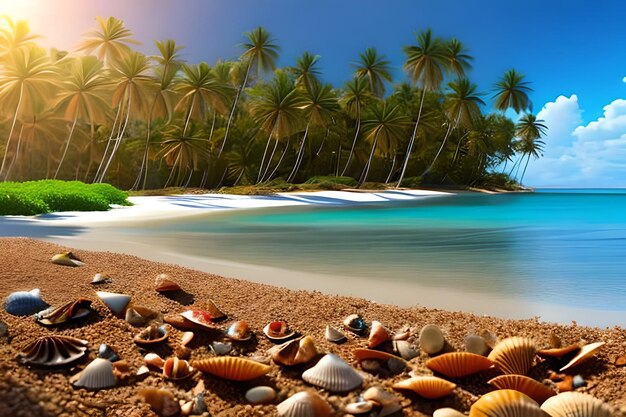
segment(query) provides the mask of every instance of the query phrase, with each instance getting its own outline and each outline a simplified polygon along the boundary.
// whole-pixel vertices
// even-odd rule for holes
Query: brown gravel
[[[366,346],[367,339],[350,335],[347,344],[334,345],[323,338],[325,324],[339,325],[348,314],[359,313],[369,321],[378,320],[393,331],[410,326],[416,334],[425,324],[434,323],[443,329],[450,350],[463,350],[463,339],[468,334],[488,330],[501,339],[514,335],[532,337],[540,347],[548,347],[553,333],[564,343],[606,341],[600,353],[582,365],[570,370],[571,375],[582,375],[587,384],[578,390],[598,397],[614,406],[618,416],[626,416],[626,368],[613,365],[616,358],[626,353],[626,332],[620,328],[604,329],[543,323],[535,319],[516,321],[422,308],[403,308],[378,304],[362,299],[323,295],[317,292],[296,291],[221,277],[176,266],[151,262],[136,257],[109,253],[72,250],[87,265],[75,269],[50,263],[51,256],[70,249],[35,240],[23,238],[0,238],[1,268],[0,275],[0,299],[15,291],[40,288],[45,301],[54,306],[79,297],[90,298],[96,314],[85,322],[47,329],[27,317],[15,317],[0,310],[0,320],[9,325],[9,337],[0,339],[0,416],[134,416],[153,415],[149,408],[137,398],[137,391],[148,386],[167,388],[179,399],[190,399],[192,389],[200,380],[204,381],[209,412],[214,416],[260,416],[275,415],[275,405],[255,406],[247,405],[244,398],[245,389],[260,383],[233,383],[198,374],[189,380],[179,383],[163,380],[156,372],[142,380],[130,377],[114,388],[94,392],[72,388],[68,381],[88,360],[68,369],[43,370],[20,365],[16,358],[21,347],[42,335],[57,334],[78,337],[89,341],[90,358],[95,357],[99,345],[106,342],[136,371],[143,363],[142,358],[146,351],[137,347],[131,339],[139,331],[124,321],[114,317],[98,299],[90,279],[99,272],[112,277],[112,282],[98,287],[97,290],[130,294],[134,304],[149,307],[167,314],[180,312],[188,308],[185,304],[199,306],[209,297],[229,315],[224,327],[234,319],[246,319],[258,337],[239,351],[246,356],[264,355],[272,345],[262,334],[261,329],[271,320],[285,320],[295,329],[314,338],[320,351],[336,353],[358,368],[351,355],[353,349]],[[436,408],[453,407],[466,412],[478,397],[492,389],[484,382],[496,374],[489,372],[457,380],[458,387],[452,395],[442,400],[430,401],[408,394],[398,394],[405,405],[404,416],[430,416]],[[273,364],[271,371],[261,382],[277,388],[279,401],[309,386],[299,378],[305,367],[286,369]],[[153,290],[154,280],[158,273],[167,273],[178,282],[184,291],[176,297],[167,298]],[[387,378],[367,374],[364,387],[381,385],[389,389],[392,384],[407,377],[407,372]],[[357,390],[347,395],[334,395],[319,391],[337,409],[359,395]],[[182,332],[173,329],[167,345],[156,350],[163,356],[171,354],[178,346]],[[428,357],[425,353],[409,362],[417,374],[432,374],[424,365]],[[534,368],[530,375],[541,380],[558,363],[544,362]],[[209,354],[206,345],[195,343],[191,358]]]

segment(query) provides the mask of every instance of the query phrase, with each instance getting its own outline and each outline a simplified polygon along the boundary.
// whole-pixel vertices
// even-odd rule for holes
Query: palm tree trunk
[[[522,175],[519,182],[521,186],[525,174],[530,158],[530,154],[529,152],[527,159],[524,170],[523,171]]]
[[[78,112],[77,112],[73,123],[66,141],[66,145],[60,161],[56,171],[54,175],[54,179],[56,179],[66,156],[67,151],[69,147],[72,136],[78,119]]]
[[[287,141],[287,143],[284,148],[282,152],[278,162],[274,169],[266,180],[266,181],[270,181],[276,173],[278,170],[289,147],[290,138],[288,136]]]
[[[139,173],[131,189],[134,190],[138,189],[145,169],[146,173],[145,174],[147,178],[147,164],[149,152],[149,146],[151,133],[151,129],[152,117],[154,110],[157,101],[158,93],[156,93],[154,98],[152,104],[148,117],[147,124],[147,130],[145,146],[141,165]],[[144,180],[143,185],[143,189],[145,189],[145,184],[146,180]]]
[[[261,182],[265,182],[267,173],[268,172],[275,154],[276,148],[277,150],[278,142],[279,142],[278,137],[276,137],[274,146],[270,156],[266,167],[261,178]]]
[[[8,181],[13,166],[15,162],[19,157],[19,155],[21,144],[21,140],[24,127],[23,123],[22,123],[18,137],[18,140],[15,153],[7,170],[5,177]]]
[[[392,161],[392,165],[387,178],[385,182],[386,184],[389,183],[390,180],[394,171],[395,166],[396,162],[396,158],[397,156],[395,153]]]
[[[307,138],[308,132],[310,125],[310,119],[306,126],[304,135],[302,141],[300,145],[295,164],[287,180],[287,182],[291,182],[294,178],[298,171],[303,157],[304,150],[304,146]]]
[[[252,60],[248,64],[243,82],[238,90],[230,112],[229,117],[226,128],[224,138],[220,147],[217,157],[218,160],[221,155],[228,137],[229,132],[232,120],[233,119],[239,97],[246,85],[252,63]]]
[[[122,111],[124,106],[122,104],[116,113],[116,117],[114,118],[114,122],[111,128],[111,133],[107,141],[107,146],[106,144],[105,150],[93,180],[94,183],[98,182],[99,176],[103,167],[104,161],[106,160],[109,148],[115,133],[116,128],[119,116]],[[119,133],[119,127],[118,130]]]
[[[400,187],[406,171],[408,164],[413,148],[422,111],[424,99],[426,94],[425,89],[422,89],[422,93],[420,101],[420,104],[418,112],[418,116],[415,124],[414,129],[407,148],[407,152],[404,160],[402,169],[396,188]]]
[[[378,131],[375,136],[372,147],[369,157],[358,184],[357,183],[357,188],[360,188],[366,181],[369,171],[371,164],[372,159],[376,148],[378,137],[378,135],[380,131]]]
[[[267,141],[264,153],[262,159],[257,179],[257,185],[261,180],[261,176],[267,153],[272,136],[276,127],[276,123],[274,123],[274,125],[270,134]]]
[[[441,145],[433,160],[426,170],[422,173],[422,177],[428,173],[433,167],[444,147],[451,131],[455,129],[457,125],[460,118],[461,113],[461,109],[460,108],[456,119],[454,123],[449,125]]]
[[[5,164],[8,153],[9,148],[11,139],[13,133],[17,118],[20,108],[23,96],[23,82],[20,87],[20,93],[18,101],[14,115],[10,131],[8,137],[3,158],[2,163],[0,166],[0,177],[1,177]]]
[[[177,167],[178,162],[182,154],[182,150],[180,150],[172,166],[172,171],[171,169],[170,174],[164,186],[164,188],[167,188],[169,186],[170,182],[172,179],[175,171]]]
[[[117,138],[110,156],[102,172],[98,182],[102,182],[115,155],[120,145],[123,135],[125,132],[129,119],[131,111],[131,101],[133,95],[129,94],[127,107],[127,111],[126,118],[124,122],[123,127]]]
[[[509,173],[509,177],[512,177],[513,171],[514,171],[516,167],[523,158],[523,157],[515,161],[511,170]]]
[[[354,138],[352,144],[348,158],[348,159],[345,166],[342,171],[341,176],[344,176],[347,170],[352,158],[355,146],[357,141],[360,128],[361,121],[360,114],[360,106],[358,106],[357,109],[357,123],[356,125]]]

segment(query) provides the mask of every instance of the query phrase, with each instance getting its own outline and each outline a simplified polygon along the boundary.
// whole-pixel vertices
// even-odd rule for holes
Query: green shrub
[[[120,190],[109,184],[103,183],[98,184],[94,184],[88,185],[90,189],[103,196],[110,204],[127,205],[132,205],[127,199],[129,194]]]
[[[512,190],[520,189],[520,185],[506,173],[493,172],[486,174],[481,178],[480,185],[488,187],[494,187]]]
[[[315,176],[308,179],[304,184],[328,184],[330,183],[334,184],[338,184],[346,186],[353,187],[357,185],[357,181],[354,178],[346,176]]]
[[[411,188],[418,188],[423,185],[422,184],[423,180],[421,176],[416,176],[418,177],[408,177],[404,178],[401,184],[402,187]]]
[[[33,196],[29,196],[10,190],[0,190],[0,215],[33,215],[50,212],[50,210],[46,203],[39,199]]]

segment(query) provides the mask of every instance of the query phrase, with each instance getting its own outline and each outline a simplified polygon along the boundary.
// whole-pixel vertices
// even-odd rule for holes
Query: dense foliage
[[[355,55],[353,78],[341,87],[324,83],[317,65],[320,57],[305,51],[290,68],[274,68],[280,49],[267,31],[260,27],[248,33],[239,60],[213,63],[184,63],[179,56],[182,48],[172,40],[155,42],[160,54],[150,57],[131,49],[137,42],[121,20],[98,18],[98,26],[86,34],[76,51],[43,50],[37,45],[38,37],[30,34],[26,22],[3,19],[0,26],[0,106],[3,116],[0,126],[0,180],[74,179],[98,183],[106,181],[125,189],[176,187],[214,188],[265,183],[279,178],[288,183],[303,183],[311,177],[351,177],[350,186],[363,186],[367,181],[407,186],[432,185],[480,185],[513,162],[509,176],[522,179],[530,158],[541,156],[545,126],[531,114],[524,115],[516,124],[502,114],[508,109],[523,113],[531,108],[530,89],[522,74],[510,69],[495,84],[491,94],[496,112],[487,115],[485,97],[467,77],[473,59],[459,40],[438,38],[429,30],[418,33],[414,45],[405,46],[407,82],[392,84],[390,64],[374,47]],[[13,195],[11,205],[28,204]]]

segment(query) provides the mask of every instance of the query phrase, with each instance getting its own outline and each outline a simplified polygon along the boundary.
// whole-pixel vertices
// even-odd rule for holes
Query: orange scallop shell
[[[236,381],[245,381],[254,379],[262,376],[266,374],[270,371],[271,367],[252,360],[239,357],[229,357],[218,357],[203,359],[192,361],[191,365],[198,370],[226,379]]]
[[[449,352],[431,359],[426,362],[426,366],[432,370],[448,377],[458,378],[474,374],[493,367],[493,362],[486,357],[468,352]]]
[[[437,399],[445,396],[451,394],[457,385],[453,383],[441,378],[433,376],[419,376],[403,380],[391,386],[395,389],[410,390],[427,399]]]
[[[534,358],[537,350],[534,343],[531,339],[520,337],[512,337],[503,340],[496,345],[488,357],[503,373],[512,374],[518,374],[525,375],[533,365]]]
[[[469,417],[548,417],[534,400],[519,391],[504,389],[490,392],[484,395],[470,407]]]
[[[487,382],[499,389],[510,389],[518,391],[528,396],[540,404],[552,396],[556,395],[556,392],[551,388],[531,378],[521,375],[507,374],[509,375],[502,375],[494,378]]]
[[[579,344],[573,344],[568,346],[559,348],[553,348],[538,350],[537,353],[538,355],[543,356],[554,357],[559,358],[580,348]]]

